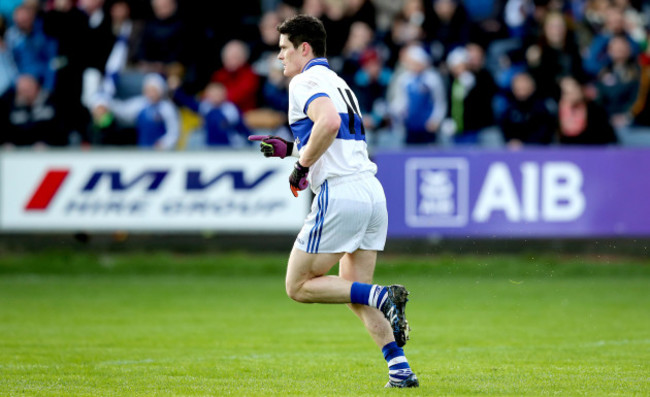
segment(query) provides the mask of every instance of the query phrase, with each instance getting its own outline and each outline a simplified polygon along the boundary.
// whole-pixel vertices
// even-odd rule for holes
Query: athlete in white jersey
[[[375,176],[377,166],[368,159],[365,134],[357,100],[347,84],[331,70],[325,57],[326,32],[321,22],[315,17],[298,15],[283,22],[278,28],[280,35],[278,59],[283,63],[285,76],[292,78],[289,88],[289,123],[296,141],[288,142],[275,136],[250,136],[251,140],[261,141],[261,151],[268,157],[284,157],[292,155],[299,158],[289,179],[291,191],[296,195],[309,186],[316,195],[311,210],[294,244],[288,263],[286,281],[287,294],[296,301],[306,303],[347,303],[363,322],[376,343],[381,348],[389,368],[389,381],[385,387],[417,387],[419,382],[409,365],[402,348],[408,339],[409,328],[404,313],[408,293],[402,285],[383,286],[372,284],[377,255],[384,247],[387,229],[386,201],[383,189]],[[327,276],[328,271],[340,261],[339,276]]]
[[[299,151],[308,144],[314,123],[308,116],[306,112],[312,102],[322,96],[330,99],[341,119],[336,138],[315,164],[311,166],[308,179],[313,191],[329,178],[351,175],[356,175],[366,172],[374,175],[377,169],[376,165],[369,160],[364,127],[358,111],[359,107],[356,97],[345,81],[329,68],[329,64],[325,58],[314,58],[304,66],[302,72],[292,79],[289,86],[289,121]]]

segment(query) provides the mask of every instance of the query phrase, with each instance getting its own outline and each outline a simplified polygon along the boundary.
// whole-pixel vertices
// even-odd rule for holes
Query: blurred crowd
[[[647,102],[650,89],[650,2],[639,0],[245,0],[230,2],[180,0],[1,0],[0,5],[0,143],[6,148],[21,146],[134,146],[164,150],[179,150],[221,146],[240,147],[248,145],[246,137],[255,132],[291,137],[287,122],[288,84],[277,56],[279,35],[275,26],[294,13],[306,13],[321,18],[328,32],[327,54],[331,67],[347,81],[357,95],[370,146],[398,148],[404,145],[514,147],[533,145],[644,144],[650,141],[650,107]]]

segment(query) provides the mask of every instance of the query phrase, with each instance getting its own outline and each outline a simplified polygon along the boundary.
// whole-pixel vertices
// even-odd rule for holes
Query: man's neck
[[[315,57],[313,58],[312,58],[304,64],[300,72],[303,72],[314,66],[325,66],[329,68],[329,64],[326,58],[324,57]]]

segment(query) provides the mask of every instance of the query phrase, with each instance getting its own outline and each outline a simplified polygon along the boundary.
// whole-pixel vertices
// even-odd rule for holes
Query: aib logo
[[[412,227],[457,227],[464,226],[468,220],[469,167],[465,158],[412,158],[406,162],[406,184],[405,207],[407,224]]]
[[[46,174],[38,187],[25,206],[25,210],[30,211],[45,211],[68,175],[70,170],[49,170]]]

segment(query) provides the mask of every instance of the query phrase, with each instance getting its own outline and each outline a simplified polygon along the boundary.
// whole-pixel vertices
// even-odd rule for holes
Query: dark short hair
[[[288,39],[296,49],[301,43],[306,42],[311,46],[316,57],[325,57],[326,53],[326,41],[327,35],[323,24],[318,18],[308,15],[300,14],[286,20],[277,27],[278,32],[287,36]]]

